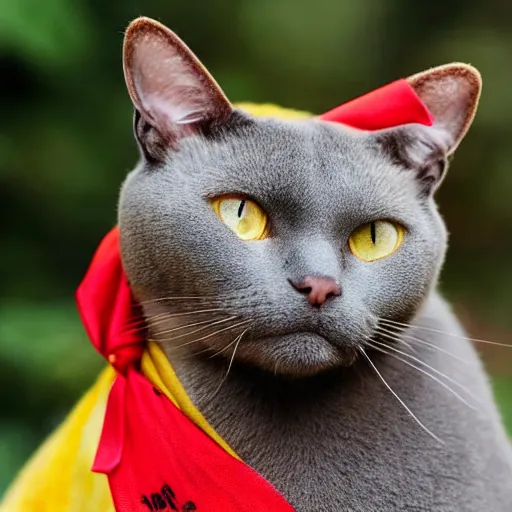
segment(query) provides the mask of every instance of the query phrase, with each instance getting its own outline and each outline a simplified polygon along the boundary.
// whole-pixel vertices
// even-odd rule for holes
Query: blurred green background
[[[42,438],[54,428],[97,374],[102,362],[86,340],[75,310],[73,294],[101,237],[115,223],[117,193],[126,172],[136,163],[137,153],[132,137],[132,107],[125,91],[121,63],[121,42],[126,24],[139,14],[156,18],[176,31],[199,56],[233,101],[267,101],[320,113],[380,85],[439,64],[456,60],[475,64],[484,76],[484,92],[476,122],[459,150],[438,198],[451,233],[450,249],[441,287],[455,305],[472,336],[505,343],[512,339],[512,2],[471,0],[306,0],[126,0],[120,3],[93,0],[0,0],[0,101],[2,116],[0,127],[0,205],[1,210],[0,294],[0,493]],[[499,401],[512,433],[512,350],[481,345],[482,354],[493,377]]]

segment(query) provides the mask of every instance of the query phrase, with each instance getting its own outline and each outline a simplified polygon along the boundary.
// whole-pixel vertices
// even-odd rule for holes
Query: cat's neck
[[[176,359],[171,361],[180,380],[192,401],[207,418],[217,416],[218,411],[225,411],[231,407],[234,413],[239,409],[241,403],[251,404],[254,410],[261,408],[269,413],[273,410],[279,410],[283,408],[294,409],[299,413],[302,408],[307,408],[310,402],[328,398],[328,393],[358,378],[362,370],[357,362],[353,367],[304,378],[275,375],[251,366],[234,362],[228,372],[229,361],[218,359],[214,361],[206,356],[197,356],[196,358]]]

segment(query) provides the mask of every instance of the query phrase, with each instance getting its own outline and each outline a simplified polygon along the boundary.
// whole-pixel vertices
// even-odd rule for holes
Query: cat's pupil
[[[240,203],[237,214],[238,218],[241,218],[245,205],[246,201],[244,200],[243,199]]]
[[[374,245],[376,242],[376,226],[374,222],[372,222],[370,226],[371,236],[371,238]]]

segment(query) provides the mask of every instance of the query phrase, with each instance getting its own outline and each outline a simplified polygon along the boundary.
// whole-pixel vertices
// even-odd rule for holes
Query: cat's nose
[[[291,284],[298,292],[307,296],[308,301],[311,305],[319,307],[332,298],[341,295],[341,288],[337,281],[331,277],[319,276],[308,276],[298,281],[288,280]]]

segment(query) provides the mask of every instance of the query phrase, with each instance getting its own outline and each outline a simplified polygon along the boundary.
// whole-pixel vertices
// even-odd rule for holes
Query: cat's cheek
[[[418,311],[437,282],[438,271],[442,255],[442,248],[409,240],[388,258],[373,262],[364,262],[352,259],[347,269],[347,277],[345,281],[345,295],[356,297],[364,304],[369,314],[377,318],[385,318],[406,321],[412,318]]]

